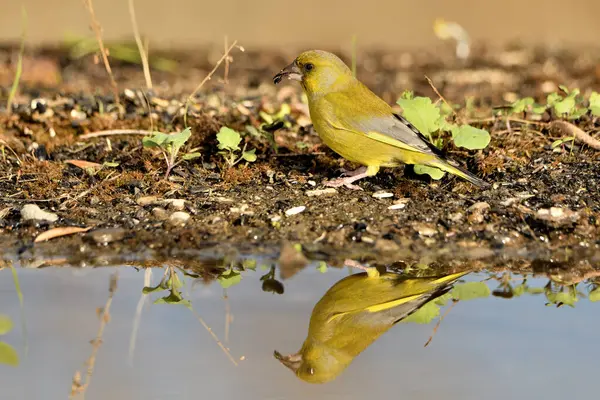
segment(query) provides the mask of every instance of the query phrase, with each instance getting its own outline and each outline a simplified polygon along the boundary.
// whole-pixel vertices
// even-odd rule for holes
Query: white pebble
[[[37,220],[54,222],[58,220],[59,217],[56,214],[45,211],[41,209],[37,205],[33,204],[26,204],[21,210],[21,217],[23,221],[30,220]]]
[[[389,210],[397,210],[404,209],[406,207],[406,203],[401,203],[397,204],[394,204],[388,207]]]
[[[371,195],[375,198],[388,198],[393,197],[393,193],[381,191],[379,191],[374,193]]]
[[[302,212],[307,208],[304,206],[297,206],[299,207],[294,207],[286,211],[285,214],[288,216],[294,215]]]

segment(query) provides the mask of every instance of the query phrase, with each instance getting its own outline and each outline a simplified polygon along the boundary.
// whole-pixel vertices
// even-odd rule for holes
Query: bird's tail
[[[444,160],[440,159],[436,159],[428,163],[429,166],[437,168],[449,173],[456,175],[464,179],[481,188],[487,188],[491,186],[491,185],[473,174],[467,170],[462,168],[457,165],[453,165]]]

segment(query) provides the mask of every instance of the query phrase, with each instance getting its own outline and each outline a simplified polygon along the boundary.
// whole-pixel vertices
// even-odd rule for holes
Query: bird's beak
[[[274,357],[278,360],[284,365],[295,373],[298,370],[302,363],[302,355],[299,353],[293,354],[286,356],[283,355],[276,350],[274,352]]]
[[[276,84],[280,83],[282,79],[286,76],[291,80],[302,81],[302,74],[300,68],[297,66],[295,61],[294,61],[279,72],[278,74],[274,76],[273,81]]]

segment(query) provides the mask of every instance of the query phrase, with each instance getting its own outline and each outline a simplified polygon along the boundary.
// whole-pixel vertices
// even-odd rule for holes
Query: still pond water
[[[283,295],[261,290],[269,270],[246,271],[241,282],[224,290],[218,281],[207,284],[174,270],[183,285],[179,291],[188,304],[154,304],[169,291],[141,294],[147,272],[130,267],[16,269],[25,306],[21,307],[10,268],[0,269],[0,314],[12,321],[13,327],[0,340],[17,351],[18,366],[0,365],[0,399],[69,399],[76,371],[81,374],[81,384],[85,384],[88,373],[87,362],[93,357],[93,371],[87,386],[74,394],[73,398],[100,399],[426,399],[555,399],[595,397],[600,355],[598,340],[600,325],[597,284],[585,281],[569,288],[554,284],[546,277],[529,277],[523,286],[523,277],[479,272],[460,277],[451,294],[467,282],[484,282],[469,286],[464,300],[453,302],[450,298],[440,312],[446,314],[428,347],[423,347],[433,333],[439,317],[428,324],[409,322],[386,326],[375,308],[352,327],[337,317],[326,318],[325,324],[338,324],[329,330],[342,338],[365,342],[366,349],[341,372],[327,377],[327,383],[311,384],[300,379],[274,357],[274,349],[286,355],[298,351],[306,338],[313,308],[332,286],[355,271],[329,268],[323,273],[313,264],[286,281]],[[109,299],[109,282],[118,270],[118,280],[105,325],[99,315]],[[392,328],[376,340],[359,323]],[[150,287],[158,285],[165,270],[153,268]],[[343,302],[329,291],[327,309],[341,307]],[[366,299],[370,294],[386,292],[377,286],[359,293]],[[427,304],[435,317],[440,298]],[[328,366],[313,364],[311,373],[317,374]],[[105,326],[101,340],[93,344],[101,325]],[[372,282],[364,272],[356,282]],[[231,360],[216,340],[229,349]],[[203,325],[202,320],[213,330],[214,338]],[[482,284],[491,290],[481,292]]]

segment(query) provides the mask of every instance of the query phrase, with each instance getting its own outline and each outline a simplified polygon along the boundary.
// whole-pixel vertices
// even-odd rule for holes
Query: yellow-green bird
[[[283,77],[299,81],[308,99],[310,114],[315,129],[325,144],[346,159],[365,166],[346,174],[349,176],[328,181],[325,185],[334,187],[343,186],[353,189],[362,189],[352,183],[360,179],[375,175],[381,167],[395,167],[401,164],[421,164],[436,168],[459,176],[480,187],[486,187],[490,185],[445,157],[441,151],[432,144],[411,124],[401,116],[394,113],[390,105],[376,95],[352,75],[351,71],[344,62],[332,53],[313,49],[300,54],[293,62],[278,73],[273,79],[275,84],[279,83]]]
[[[458,273],[440,277],[410,278],[399,274],[387,272],[379,275],[375,274],[360,273],[349,276],[339,281],[327,291],[312,311],[307,338],[298,353],[284,356],[275,350],[274,355],[279,361],[290,369],[301,379],[310,383],[323,383],[333,380],[352,362],[355,357],[395,324],[407,317],[427,303],[448,292],[454,282],[466,273]]]

